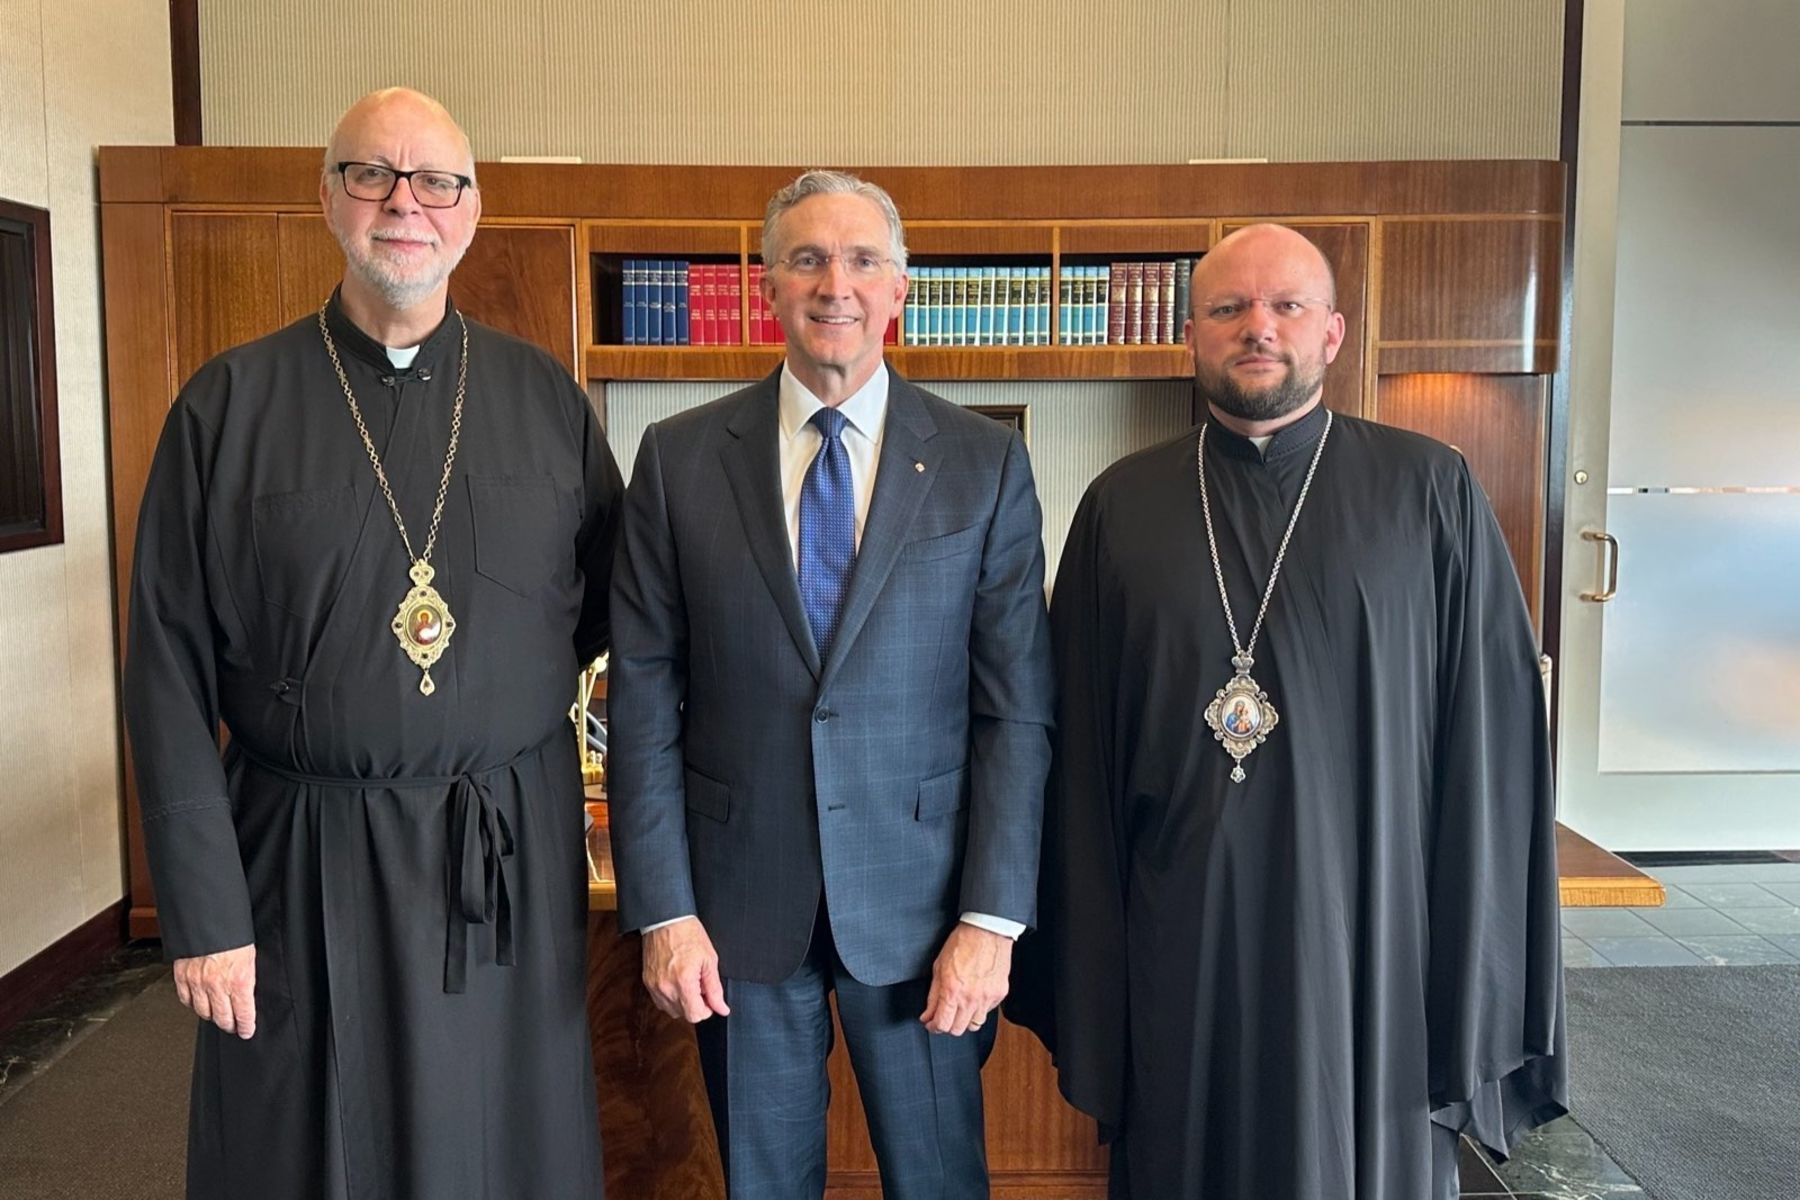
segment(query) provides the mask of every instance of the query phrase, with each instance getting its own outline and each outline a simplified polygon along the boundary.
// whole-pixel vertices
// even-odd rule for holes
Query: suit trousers
[[[840,1024],[867,1117],[885,1200],[984,1200],[989,1195],[980,1073],[996,1038],[998,1013],[980,1031],[956,1037],[929,1032],[918,1019],[926,1004],[930,978],[871,988],[852,977],[837,955],[822,906],[807,956],[793,975],[774,985],[724,980],[729,1017],[710,1017],[695,1028],[730,1200],[813,1200],[823,1195],[826,1177],[826,1118],[830,1091],[825,1064],[834,1042],[829,997],[835,991]]]

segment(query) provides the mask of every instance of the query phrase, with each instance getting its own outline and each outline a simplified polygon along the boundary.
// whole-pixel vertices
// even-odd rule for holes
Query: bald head
[[[1313,243],[1291,228],[1267,222],[1242,228],[1225,237],[1201,258],[1194,271],[1192,297],[1196,303],[1205,298],[1222,295],[1298,294],[1326,299],[1334,310],[1336,306],[1335,276],[1328,261]]]
[[[445,107],[435,99],[411,88],[391,87],[369,93],[352,104],[340,118],[328,142],[322,168],[330,176],[337,162],[348,159],[361,161],[362,146],[371,143],[384,144],[397,135],[403,138],[453,142],[452,161],[429,163],[430,167],[474,177],[475,165],[470,140]]]

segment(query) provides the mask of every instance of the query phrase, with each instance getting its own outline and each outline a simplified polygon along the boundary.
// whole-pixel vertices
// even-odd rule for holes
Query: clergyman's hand
[[[178,1000],[203,1020],[210,1021],[223,1031],[247,1040],[253,1036],[256,1024],[255,991],[255,945],[249,945],[200,956],[175,959],[173,966],[173,976]]]
[[[948,936],[935,961],[926,1007],[920,1019],[931,1031],[956,1036],[980,1029],[1008,992],[1013,946],[1012,939],[961,921]]]
[[[643,934],[642,979],[655,1005],[666,1014],[695,1024],[713,1015],[730,1015],[718,969],[718,956],[699,918],[689,917]]]

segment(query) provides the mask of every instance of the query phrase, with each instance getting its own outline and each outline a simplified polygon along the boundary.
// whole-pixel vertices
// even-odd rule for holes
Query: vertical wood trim
[[[1369,252],[1366,283],[1368,292],[1363,329],[1365,341],[1363,393],[1364,407],[1360,416],[1370,421],[1379,420],[1379,352],[1378,345],[1381,333],[1384,252],[1386,221],[1380,217],[1370,220]]]
[[[171,72],[175,138],[177,145],[203,145],[203,131],[199,0],[169,0]]]
[[[572,264],[575,301],[575,340],[573,361],[577,380],[585,384],[585,366],[583,346],[598,339],[595,329],[593,283],[593,265],[589,223],[576,220],[574,228],[574,260]]]
[[[1554,683],[1562,678],[1563,542],[1566,533],[1572,393],[1569,365],[1574,335],[1574,292],[1577,160],[1581,118],[1581,85],[1586,0],[1565,0],[1560,125],[1560,160],[1566,165],[1559,322],[1559,357],[1550,383],[1546,425],[1545,466],[1545,511],[1540,602],[1541,653],[1553,654],[1555,671],[1550,698],[1551,751],[1554,762],[1560,751],[1560,687]]]
[[[154,450],[175,392],[171,312],[172,284],[168,262],[168,213],[161,205],[106,203],[99,209],[104,294],[110,501],[116,570],[115,602],[120,666],[127,643],[129,588],[132,573],[138,513]],[[154,895],[140,829],[140,812],[129,738],[122,736],[122,772],[126,814],[131,937],[155,936]]]

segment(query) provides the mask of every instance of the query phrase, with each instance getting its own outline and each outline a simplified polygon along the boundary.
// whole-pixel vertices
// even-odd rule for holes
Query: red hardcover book
[[[1126,328],[1124,341],[1128,344],[1139,344],[1143,343],[1144,315],[1144,262],[1132,262],[1126,264],[1127,285],[1126,290]]]
[[[719,266],[715,264],[704,264],[694,268],[699,278],[700,303],[703,310],[696,319],[696,333],[705,339],[702,344],[709,346],[719,345],[717,316],[719,307],[718,290]]]
[[[1174,344],[1179,342],[1183,318],[1176,310],[1175,300],[1176,282],[1176,267],[1173,261],[1163,261],[1158,266],[1163,315],[1159,343]]]
[[[899,316],[896,312],[890,319],[884,335],[884,345],[899,345]]]
[[[709,345],[717,346],[728,344],[730,340],[727,316],[730,292],[729,276],[737,269],[732,265],[715,264],[708,267],[708,327]]]
[[[743,326],[742,322],[743,304],[743,267],[734,265],[727,268],[722,287],[724,330],[724,345],[738,345],[743,343]]]
[[[706,327],[708,308],[705,292],[705,284],[709,268],[705,264],[690,263],[687,271],[689,288],[689,345],[694,346],[703,346],[708,344]]]
[[[741,265],[726,278],[727,298],[725,302],[725,345],[743,345],[743,281],[745,273],[757,273],[753,265],[748,272]]]
[[[756,291],[761,318],[762,344],[769,345],[777,345],[782,343],[782,335],[772,310],[767,303],[761,286],[763,275],[759,272]]]
[[[1157,263],[1145,263],[1143,343],[1150,344],[1162,342],[1163,312],[1160,267]]]
[[[746,284],[748,291],[744,298],[744,304],[748,328],[748,344],[756,345],[763,343],[763,333],[761,291],[760,285],[764,267],[759,264],[751,266]]]

